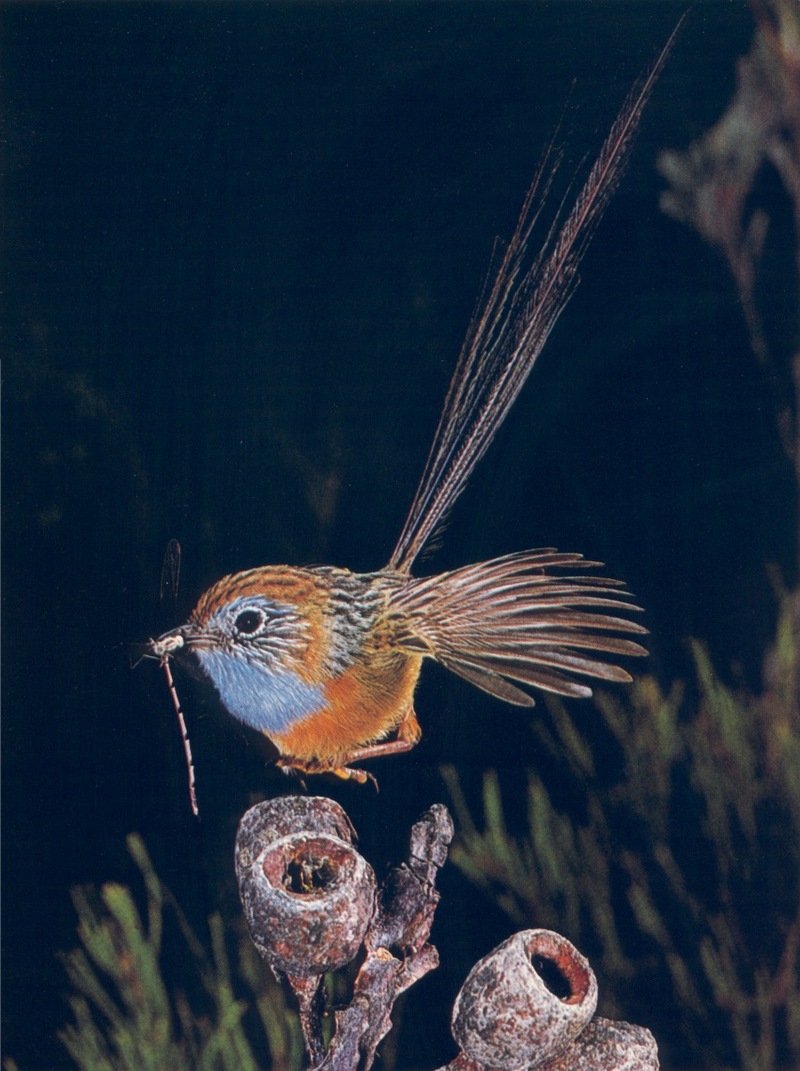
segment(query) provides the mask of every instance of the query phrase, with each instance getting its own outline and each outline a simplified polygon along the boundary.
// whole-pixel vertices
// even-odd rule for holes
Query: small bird
[[[674,32],[662,53],[625,102],[571,210],[550,231],[540,253],[529,256],[530,238],[553,177],[549,149],[523,204],[517,227],[478,303],[452,379],[423,475],[394,552],[384,568],[364,575],[333,567],[263,566],[223,577],[203,594],[186,623],[149,642],[149,654],[166,666],[170,657],[189,658],[213,684],[227,712],[273,741],[281,768],[301,774],[329,773],[364,783],[370,776],[354,763],[411,749],[421,737],[413,696],[426,657],[500,700],[529,707],[535,700],[520,684],[565,696],[591,696],[590,680],[624,682],[632,679],[616,658],[647,653],[631,636],[647,630],[624,615],[636,609],[621,582],[583,571],[600,564],[550,549],[523,551],[425,578],[411,576],[412,565],[452,507],[515,400],[577,282],[577,267],[594,229],[621,176],[642,111],[671,46]]]

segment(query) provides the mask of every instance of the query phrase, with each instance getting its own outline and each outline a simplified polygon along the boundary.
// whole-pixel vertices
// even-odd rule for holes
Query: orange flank
[[[395,730],[400,730],[399,736],[414,744],[420,734],[413,708],[413,695],[420,673],[422,656],[401,654],[395,651],[391,666],[384,665],[378,674],[372,665],[359,661],[343,673],[329,681],[325,688],[326,705],[323,709],[294,724],[285,735],[273,737],[283,756],[311,763],[322,761],[324,766],[341,766],[352,760],[354,740],[365,746],[384,739]]]

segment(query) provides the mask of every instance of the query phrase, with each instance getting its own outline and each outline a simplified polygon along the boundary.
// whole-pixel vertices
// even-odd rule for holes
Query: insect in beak
[[[179,723],[185,756],[191,809],[194,816],[199,816],[199,808],[196,795],[195,773],[190,741],[181,704],[174,681],[169,661],[174,654],[185,646],[185,638],[182,629],[175,629],[149,641],[145,654],[141,657],[150,657],[158,659],[165,674],[172,703]]]
[[[166,633],[154,640],[150,640],[148,644],[148,654],[153,657],[163,661],[170,658],[185,645],[185,639],[182,629],[176,629]]]

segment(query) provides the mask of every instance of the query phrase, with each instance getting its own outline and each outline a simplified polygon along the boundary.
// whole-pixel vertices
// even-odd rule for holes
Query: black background
[[[495,235],[508,235],[543,146],[560,120],[566,175],[598,146],[633,80],[655,55],[684,7],[674,2],[560,2],[556,3],[216,4],[9,4],[2,11],[7,127],[4,149],[7,276],[4,481],[4,1049],[27,1070],[66,1062],[53,1034],[68,1016],[55,952],[75,943],[71,884],[135,878],[123,844],[129,830],[142,832],[162,876],[198,921],[231,893],[230,852],[237,819],[254,794],[287,791],[249,735],[221,714],[212,696],[179,679],[195,748],[202,822],[189,814],[180,744],[162,677],[152,664],[130,671],[130,644],[182,619],[206,585],[224,573],[276,561],[378,568],[386,562],[410,501]],[[719,116],[734,87],[734,59],[748,49],[753,24],[745,3],[697,2],[646,114],[631,166],[584,263],[581,285],[511,417],[451,519],[442,546],[418,571],[431,571],[526,547],[548,544],[603,560],[639,594],[653,635],[649,668],[667,681],[683,670],[687,635],[706,637],[717,659],[754,679],[774,613],[765,560],[791,572],[793,485],[726,268],[693,233],[659,213],[655,159],[661,148],[686,146]],[[409,822],[445,793],[437,767],[454,761],[472,793],[486,767],[501,765],[511,803],[536,755],[526,715],[488,700],[432,666],[416,703],[426,736],[413,754],[376,765],[382,792],[325,785],[347,807],[378,870],[401,854]],[[445,965],[414,995],[406,1016],[404,1060],[429,1067],[450,1058],[446,1011],[469,965],[512,930],[508,921],[448,871],[436,937]],[[160,556],[172,536],[185,550],[180,606],[166,617],[158,599]]]

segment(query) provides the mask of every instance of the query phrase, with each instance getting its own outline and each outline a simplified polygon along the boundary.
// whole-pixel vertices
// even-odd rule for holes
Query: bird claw
[[[278,770],[286,776],[296,779],[304,792],[308,791],[307,785],[303,775],[307,771],[295,766],[277,763],[276,766]]]
[[[333,775],[344,780],[352,780],[362,785],[370,782],[373,786],[376,792],[379,792],[379,784],[377,779],[371,772],[355,767],[341,767],[334,770],[330,771]]]
[[[306,792],[307,786],[305,780],[305,775],[326,775],[335,777],[342,780],[353,781],[362,785],[368,782],[372,784],[376,792],[379,792],[379,784],[376,778],[372,773],[357,767],[343,766],[339,767],[315,768],[309,765],[277,763],[277,768],[286,775],[297,779]]]

